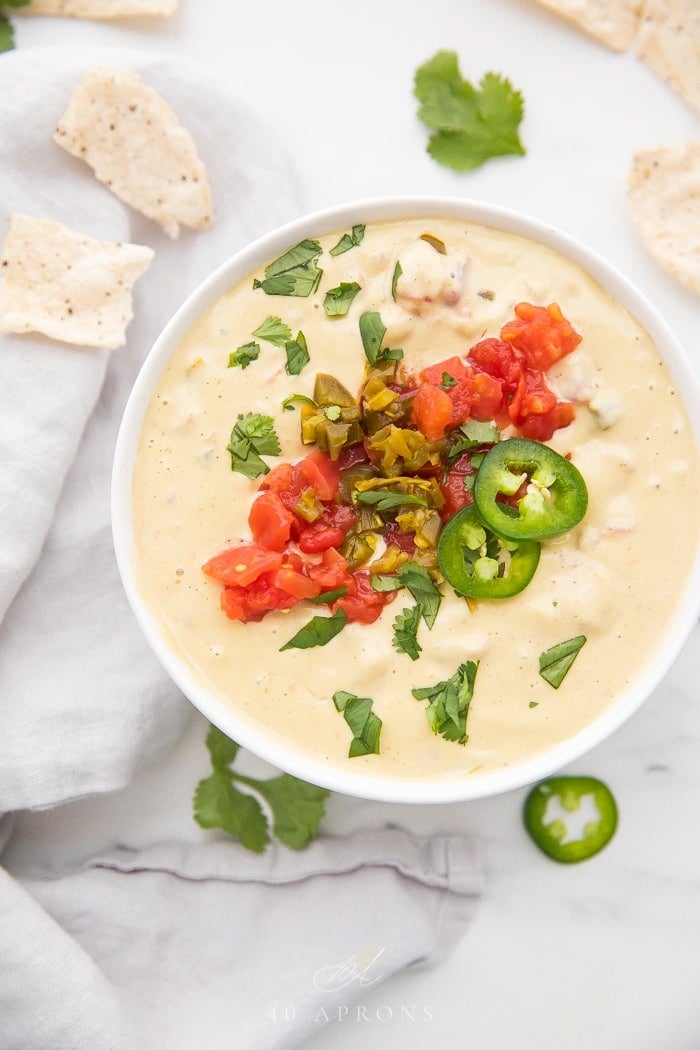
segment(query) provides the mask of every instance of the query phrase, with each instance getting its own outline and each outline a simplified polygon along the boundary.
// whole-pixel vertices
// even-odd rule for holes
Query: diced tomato
[[[412,403],[412,421],[429,441],[436,441],[443,437],[446,429],[451,425],[452,417],[452,402],[447,393],[438,386],[423,381],[420,385]]]
[[[512,393],[515,389],[525,366],[524,358],[522,354],[507,343],[500,339],[488,338],[477,343],[469,352],[469,360],[475,364],[480,370],[494,377],[503,381],[503,389],[505,393]]]
[[[337,465],[332,462],[330,458],[320,450],[316,450],[309,455],[299,463],[301,471],[308,483],[315,491],[321,501],[327,502],[333,500],[338,493],[339,471]]]
[[[272,469],[261,482],[260,489],[275,492],[288,510],[293,511],[300,499],[302,492],[310,486],[302,472],[299,464],[281,463]]]
[[[485,372],[475,372],[472,381],[472,394],[471,417],[479,421],[489,421],[495,418],[500,413],[503,402],[503,384],[499,379]]]
[[[365,463],[369,462],[366,450],[362,440],[351,445],[345,446],[341,449],[338,459],[335,464],[339,474],[360,463]]]
[[[545,307],[524,302],[515,305],[516,318],[505,324],[501,330],[501,338],[524,353],[527,364],[530,368],[546,371],[551,365],[575,349],[582,339],[563,315],[558,305],[553,303]]]
[[[544,442],[549,440],[557,429],[563,428],[569,425],[575,417],[575,408],[571,402],[558,402],[548,413],[537,415],[528,415],[519,423],[519,430],[523,436],[530,439]]]
[[[416,548],[415,539],[415,534],[402,531],[395,521],[391,521],[385,527],[383,533],[384,539],[387,547],[394,545],[398,547],[401,551],[411,554],[415,552]]]
[[[345,532],[337,526],[320,523],[314,523],[302,529],[297,542],[300,550],[307,554],[319,553],[331,548],[339,548],[345,540]]]
[[[288,565],[284,565],[273,574],[271,580],[273,586],[293,596],[298,600],[316,597],[321,591],[320,584]]]
[[[442,388],[445,374],[449,375],[457,384],[470,378],[472,372],[465,364],[461,358],[454,356],[420,371],[420,380]]]
[[[370,624],[376,621],[382,613],[384,607],[396,597],[397,591],[385,592],[376,592],[370,582],[370,575],[367,571],[359,570],[351,574],[347,581],[348,593],[333,603],[331,607],[333,614],[339,609],[343,609],[347,616],[349,621],[364,624]]]
[[[289,609],[298,602],[297,598],[275,586],[269,574],[265,573],[257,578],[254,582],[245,587],[224,587],[221,596],[221,608],[230,619],[246,622],[259,622],[268,612],[281,609]]]
[[[278,552],[272,551],[253,545],[243,545],[238,547],[228,549],[215,556],[201,567],[204,573],[229,586],[245,587],[256,581],[261,574],[278,569],[282,563],[282,555]]]
[[[283,551],[290,538],[293,515],[286,507],[276,492],[266,491],[257,497],[251,506],[248,521],[255,543],[269,550],[278,551]]]
[[[349,576],[346,559],[341,555],[337,549],[331,547],[324,551],[319,563],[306,562],[306,571],[311,579],[319,583],[322,590],[333,590],[346,584]]]
[[[557,402],[557,398],[547,385],[544,377],[541,372],[526,369],[522,375],[508,407],[508,413],[511,421],[517,425],[527,416],[534,414],[542,415],[552,410]]]
[[[461,455],[454,463],[441,486],[441,490],[446,501],[441,511],[442,521],[447,521],[459,510],[473,502],[472,493],[465,488],[465,478],[476,473],[476,469],[471,462],[471,453],[467,452]]]

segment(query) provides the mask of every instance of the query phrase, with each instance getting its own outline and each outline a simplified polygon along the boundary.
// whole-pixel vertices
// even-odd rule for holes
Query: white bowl
[[[231,286],[304,238],[313,238],[362,223],[403,218],[448,216],[500,229],[544,244],[577,263],[644,326],[659,349],[683,398],[696,439],[700,443],[700,385],[682,347],[650,301],[623,276],[589,248],[547,225],[507,210],[467,200],[411,197],[362,201],[325,210],[294,221],[262,237],[230,258],[191,294],[170,320],[148,355],[133,388],[124,413],[115,451],[112,485],[112,513],[114,544],[120,573],[131,607],[158,660],[185,695],[209,721],[270,764],[305,780],[345,794],[389,802],[442,803],[474,799],[518,788],[543,778],[586,753],[624,723],[660,683],[676,659],[700,613],[700,547],[688,572],[688,584],[671,620],[665,626],[661,645],[643,672],[606,711],[582,731],[544,753],[503,769],[460,780],[439,781],[375,776],[369,779],[349,768],[340,770],[286,748],[218,702],[194,677],[164,641],[154,615],[139,593],[134,574],[134,540],[132,518],[132,474],[143,418],[151,396],[170,355],[199,315]]]

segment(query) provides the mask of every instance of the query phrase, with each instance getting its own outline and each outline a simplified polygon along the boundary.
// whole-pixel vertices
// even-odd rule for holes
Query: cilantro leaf
[[[379,512],[385,512],[393,510],[403,505],[416,505],[427,507],[429,503],[423,498],[410,494],[379,489],[372,489],[353,493],[356,502],[374,506],[375,510]]]
[[[435,160],[457,171],[473,170],[493,157],[512,154],[524,155],[525,151],[520,140],[518,130],[524,111],[523,97],[505,77],[489,71],[482,78],[477,89],[460,74],[457,54],[452,51],[439,51],[415,72],[414,93],[420,104],[417,116],[433,131],[428,144],[428,151]]]
[[[386,330],[379,313],[375,311],[367,311],[360,315],[359,324],[361,338],[365,355],[369,363],[373,366],[392,360],[402,360],[404,351],[398,348],[394,349],[383,348],[382,344]]]
[[[325,645],[339,634],[347,623],[347,616],[342,608],[329,617],[315,616],[288,641],[280,648],[280,652],[290,649],[306,649]]]
[[[194,800],[194,816],[197,823],[204,829],[220,828],[240,840],[245,847],[255,852],[263,852],[270,840],[267,819],[257,799],[250,795],[239,791],[234,785],[227,770],[215,769],[211,776],[200,781],[195,791]]]
[[[347,586],[341,586],[325,592],[315,597],[307,599],[312,603],[318,605],[331,604],[339,598],[345,596],[347,593]]]
[[[220,828],[239,840],[246,848],[261,853],[270,841],[268,820],[257,796],[261,797],[270,809],[273,821],[273,832],[278,840],[293,849],[301,849],[316,835],[323,815],[328,791],[286,774],[263,780],[247,776],[230,767],[235,760],[240,749],[238,744],[212,725],[207,733],[206,742],[213,768],[212,774],[197,784],[193,800],[194,818],[203,829]],[[245,786],[249,791],[239,791],[236,782]]]
[[[302,370],[310,360],[307,343],[303,333],[299,331],[295,340],[285,342],[286,360],[285,371],[290,375],[299,375]]]
[[[333,701],[338,711],[343,714],[346,722],[354,735],[349,750],[349,757],[356,757],[379,752],[379,743],[382,724],[381,720],[372,710],[373,701],[369,698],[363,698],[342,690],[333,693]]]
[[[355,297],[362,288],[357,282],[341,282],[338,286],[327,291],[325,296],[323,305],[325,313],[329,317],[339,317],[347,315],[349,308]]]
[[[579,635],[556,645],[540,654],[539,661],[539,675],[555,689],[559,688],[587,639],[585,635]]]
[[[258,343],[254,342],[250,342],[239,347],[234,351],[230,353],[228,363],[228,368],[238,366],[244,369],[248,367],[250,363],[258,359],[260,352],[260,347]]]
[[[428,699],[427,716],[433,732],[441,735],[446,739],[463,745],[467,743],[466,723],[469,708],[473,695],[474,685],[479,663],[471,660],[460,665],[455,673],[448,679],[433,686],[413,689],[412,694],[416,700]]]
[[[274,421],[271,417],[258,414],[249,413],[239,415],[231,432],[230,441],[227,447],[232,459],[231,469],[238,472],[251,479],[269,472],[270,467],[261,459],[261,455],[279,455],[282,450],[274,426]]]
[[[464,452],[487,445],[498,443],[501,439],[500,429],[493,423],[471,420],[462,424],[457,432],[456,439],[450,447],[447,455],[448,461],[452,461]],[[476,457],[472,457],[472,464],[477,467]]]
[[[276,346],[283,347],[287,341],[292,340],[292,332],[288,325],[282,321],[280,317],[274,316],[270,316],[257,327],[252,333],[253,336],[271,343]]]
[[[255,789],[269,805],[273,818],[273,833],[278,840],[293,849],[301,849],[315,836],[325,810],[325,800],[329,794],[327,790],[298,779],[288,774],[264,780],[255,780],[251,778],[245,778],[245,782]]]
[[[316,259],[323,251],[318,241],[306,239],[266,266],[264,280],[254,279],[253,289],[261,288],[266,294],[303,297],[307,297],[317,290],[323,272],[317,265]]]
[[[391,286],[391,293],[393,301],[396,302],[397,290],[398,282],[403,272],[400,261],[397,261],[393,270]]]
[[[433,581],[427,569],[413,561],[409,561],[399,566],[398,573],[399,579],[409,592],[420,609],[421,615],[429,630],[433,628],[442,599],[442,594]]]
[[[394,618],[393,627],[394,635],[392,641],[393,646],[401,653],[405,653],[414,661],[418,659],[422,648],[417,639],[417,633],[421,617],[421,606],[417,603],[415,606],[406,608]]]
[[[334,247],[330,249],[329,254],[332,256],[337,256],[350,250],[361,243],[363,239],[365,231],[365,224],[358,224],[353,226],[350,233],[345,233]]]
[[[0,13],[0,53],[9,51],[13,49],[15,45],[14,29],[11,22],[4,14]]]

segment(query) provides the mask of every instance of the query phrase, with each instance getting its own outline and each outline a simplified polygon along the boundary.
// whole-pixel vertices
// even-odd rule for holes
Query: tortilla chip
[[[134,283],[149,266],[154,254],[150,248],[138,245],[97,240],[52,221],[14,214],[4,244],[0,273],[0,330],[9,333],[39,332],[55,340],[81,346],[116,348],[124,344],[126,328],[133,316],[131,294]]]
[[[198,229],[210,227],[212,220],[212,200],[207,174],[190,134],[178,121],[174,113],[157,92],[143,83],[137,74],[116,68],[98,67],[89,72],[75,90],[54,134],[54,140],[70,153],[86,162],[93,170],[97,178],[104,183],[124,202],[161,225],[170,236],[177,237],[181,224]]]
[[[637,55],[656,73],[668,82],[693,108],[700,111],[700,0],[646,0],[638,38]]]
[[[625,51],[631,44],[636,34],[643,0],[537,0],[540,5],[561,16],[603,44],[616,51]]]
[[[176,12],[179,0],[30,0],[29,4],[21,9],[21,13],[62,16],[98,20],[110,20],[123,18],[147,16],[169,16]]]
[[[679,281],[700,295],[700,141],[683,145],[640,152],[634,156],[628,187],[633,220],[644,242],[654,257]]]

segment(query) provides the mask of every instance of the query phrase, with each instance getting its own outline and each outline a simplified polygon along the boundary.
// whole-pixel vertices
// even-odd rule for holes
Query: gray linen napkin
[[[93,236],[148,244],[156,259],[135,290],[135,314],[125,347],[114,352],[78,350],[39,338],[0,336],[0,811],[0,852],[12,833],[12,811],[45,807],[125,787],[138,767],[166,752],[181,731],[191,710],[151,655],[130,613],[116,570],[109,521],[109,483],[113,446],[124,403],[144,355],[180,300],[233,250],[299,211],[293,173],[276,138],[215,77],[182,61],[138,52],[50,50],[24,51],[0,57],[0,133],[4,162],[0,176],[0,238],[4,237],[12,211],[53,219]],[[17,1050],[135,1050],[154,1047],[188,1048],[208,1043],[259,1050],[293,1045],[364,988],[414,961],[438,961],[465,930],[479,897],[480,872],[467,839],[437,836],[423,840],[391,829],[317,841],[301,854],[273,847],[260,858],[229,842],[154,846],[138,853],[122,849],[87,862],[80,871],[57,878],[13,879],[0,868],[0,1047]],[[212,229],[171,240],[153,224],[125,207],[81,164],[52,143],[51,134],[75,84],[88,67],[110,63],[137,71],[163,95],[193,135],[211,176],[216,219]]]

